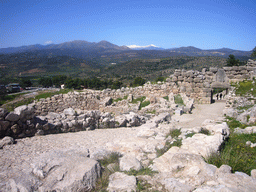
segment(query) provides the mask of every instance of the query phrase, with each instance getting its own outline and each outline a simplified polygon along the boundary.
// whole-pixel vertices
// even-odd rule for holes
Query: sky
[[[104,40],[120,46],[125,45],[138,45],[143,46],[151,44],[164,48],[170,48],[186,46],[194,46],[198,48],[205,49],[229,48],[234,49],[248,51],[252,50],[256,45],[256,0],[0,0],[0,48],[15,47],[26,45],[40,44],[44,45],[53,43],[57,44],[69,41],[78,40],[83,40],[91,42],[97,42]]]

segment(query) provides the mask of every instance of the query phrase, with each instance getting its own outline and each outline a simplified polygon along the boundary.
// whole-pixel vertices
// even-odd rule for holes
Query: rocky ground
[[[144,124],[138,127],[107,129],[97,129],[90,131],[83,131],[71,133],[54,134],[50,135],[29,137],[21,139],[17,139],[13,145],[5,145],[0,151],[0,191],[88,191],[94,188],[96,181],[100,176],[101,168],[97,160],[109,155],[112,152],[117,152],[123,155],[119,162],[120,171],[128,171],[132,169],[138,170],[148,168],[157,172],[152,176],[129,176],[123,172],[117,172],[112,174],[109,178],[108,191],[132,191],[138,189],[139,181],[147,186],[146,190],[157,191],[255,191],[256,187],[256,174],[254,170],[251,177],[241,172],[231,173],[231,168],[225,164],[219,168],[205,163],[202,157],[206,157],[210,151],[217,151],[221,144],[229,134],[229,130],[226,123],[222,123],[223,119],[224,102],[217,102],[213,104],[196,105],[191,114],[175,115],[171,117],[168,113],[163,113],[149,120]],[[181,147],[172,147],[161,156],[157,153],[164,148],[167,142],[171,144],[178,140],[182,141]],[[169,131],[179,129],[181,133],[177,139],[168,135]],[[208,129],[212,135],[209,136],[199,133],[202,128]],[[196,134],[191,137],[186,137],[186,135],[192,132]]]

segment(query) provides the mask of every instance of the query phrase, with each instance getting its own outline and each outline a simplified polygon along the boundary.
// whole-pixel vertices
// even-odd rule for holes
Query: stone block
[[[209,71],[213,73],[216,73],[218,70],[218,68],[214,67],[210,67]]]

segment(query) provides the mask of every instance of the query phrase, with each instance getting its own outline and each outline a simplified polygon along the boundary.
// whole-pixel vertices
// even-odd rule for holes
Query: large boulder
[[[95,186],[97,180],[100,176],[100,167],[99,163],[95,160],[88,158],[88,152],[83,150],[68,149],[70,150],[57,150],[43,153],[38,156],[23,162],[18,166],[11,166],[7,169],[3,168],[3,173],[9,177],[1,177],[0,182],[0,191],[6,192],[13,191],[58,191],[67,192],[88,191],[92,190]]]
[[[89,155],[85,152],[86,153],[77,152],[73,150],[67,151],[59,151],[49,152],[41,155],[34,159],[31,165],[33,174],[42,181],[42,185],[40,185],[39,190],[44,191],[87,191],[91,189],[95,186],[96,181],[100,176],[100,166],[98,162],[94,160],[87,157]]]
[[[126,155],[121,158],[120,159],[120,164],[119,162],[120,170],[122,171],[139,170],[142,168],[140,161],[133,156],[131,155],[126,154],[128,155]]]
[[[19,115],[14,113],[15,112],[10,112],[5,118],[5,120],[13,122],[18,121],[20,117]]]
[[[111,175],[110,174],[109,180],[109,184],[107,190],[107,191],[112,192],[129,192],[136,191],[136,177],[134,176],[129,176],[123,173],[119,172],[116,172]]]

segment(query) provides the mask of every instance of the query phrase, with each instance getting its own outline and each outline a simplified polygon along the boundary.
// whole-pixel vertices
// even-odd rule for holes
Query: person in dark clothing
[[[217,94],[216,96],[218,101],[218,99],[219,95]]]
[[[220,101],[222,98],[222,93],[220,93]]]

